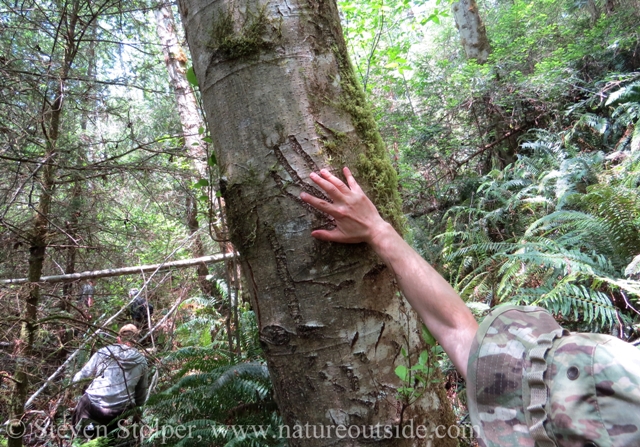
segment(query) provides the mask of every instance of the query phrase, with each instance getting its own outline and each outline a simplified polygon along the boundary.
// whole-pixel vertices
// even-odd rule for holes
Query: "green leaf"
[[[425,343],[429,346],[433,346],[436,344],[436,340],[425,325],[422,325],[422,337]]]
[[[429,358],[429,352],[425,350],[420,353],[419,360],[419,364],[422,365],[426,365],[427,362]]]
[[[395,370],[396,375],[401,379],[401,380],[407,382],[408,378],[409,371],[406,366],[402,365],[398,365]]]
[[[209,197],[207,195],[203,195],[199,197],[199,200],[203,201],[207,202],[205,201],[208,201]]]
[[[204,133],[205,129],[202,125],[200,128],[199,126],[198,133],[198,134],[202,135]]]
[[[187,70],[186,75],[187,79],[190,84],[194,87],[198,87],[198,82],[193,67],[191,67]]]
[[[214,153],[213,153],[208,157],[207,162],[208,166],[215,166],[217,165],[217,161],[216,157]]]
[[[192,186],[195,188],[200,188],[209,186],[209,181],[205,179],[201,179]]]
[[[209,136],[202,138],[203,141],[208,143],[212,143],[212,138]]]
[[[408,358],[408,355],[406,350],[403,346],[401,349],[401,355],[406,358],[407,356]]]
[[[216,196],[217,198],[221,198],[222,196],[222,195],[221,191],[216,191]]]

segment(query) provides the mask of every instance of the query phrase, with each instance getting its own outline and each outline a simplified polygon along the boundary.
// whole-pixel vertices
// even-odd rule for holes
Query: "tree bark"
[[[479,13],[476,0],[461,0],[452,4],[452,8],[456,25],[458,29],[464,51],[468,59],[474,59],[480,64],[486,63],[491,50],[485,27]]]
[[[309,231],[330,224],[326,216],[300,201],[300,191],[323,196],[308,179],[310,171],[349,165],[387,219],[397,224],[402,219],[395,175],[347,55],[335,1],[180,0],[180,8],[218,160],[232,241],[240,253],[278,404],[285,422],[293,432],[295,426],[385,426],[392,427],[451,424],[455,420],[441,390],[430,389],[411,404],[398,397],[398,389],[403,385],[393,371],[400,364],[408,365],[400,352],[404,346],[413,362],[420,343],[420,322],[398,293],[391,273],[367,246],[330,244],[312,239]],[[307,435],[288,441],[293,445],[361,445],[372,441],[370,432],[356,436],[320,438]],[[384,438],[382,434],[379,445],[424,445],[424,439]],[[442,445],[456,445],[455,440],[440,440]]]

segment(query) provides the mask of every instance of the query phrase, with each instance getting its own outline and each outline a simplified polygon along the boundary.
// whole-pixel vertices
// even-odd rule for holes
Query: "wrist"
[[[397,233],[392,225],[381,219],[380,218],[380,222],[372,228],[369,238],[367,242],[374,250],[378,255],[385,252],[385,248],[391,240]]]

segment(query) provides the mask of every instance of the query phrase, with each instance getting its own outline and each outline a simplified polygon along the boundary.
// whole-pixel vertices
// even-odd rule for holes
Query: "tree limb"
[[[145,265],[93,271],[80,272],[76,273],[41,277],[39,283],[52,283],[72,281],[88,279],[127,275],[138,274],[142,272],[160,271],[175,268],[185,268],[194,266],[202,263],[207,264],[211,264],[225,261],[236,257],[238,255],[221,253],[214,255],[201,257],[163,263],[159,264]],[[23,284],[28,282],[28,278],[16,278],[14,279],[6,279],[0,280],[0,284]]]

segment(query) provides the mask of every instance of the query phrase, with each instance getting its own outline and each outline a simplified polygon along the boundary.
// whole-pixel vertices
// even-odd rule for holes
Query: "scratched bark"
[[[310,237],[311,230],[329,224],[327,217],[298,199],[300,191],[324,197],[309,179],[309,173],[323,167],[356,166],[366,143],[358,140],[357,124],[344,107],[344,72],[340,72],[340,54],[346,54],[335,1],[280,1],[181,0],[180,8],[222,176],[221,189],[226,203],[233,242],[240,253],[281,413],[287,425],[402,425],[413,419],[413,424],[449,424],[453,418],[443,393],[429,392],[409,407],[397,398],[397,389],[402,386],[393,369],[403,363],[400,348],[410,346],[413,353],[420,348],[420,323],[397,291],[391,274],[365,245],[340,245],[317,241]],[[290,439],[290,445],[359,445],[373,442],[369,434],[355,439]],[[377,445],[425,445],[424,439],[379,439]],[[456,445],[452,440],[437,441],[432,445]],[[350,141],[348,149],[338,147],[345,141]]]

